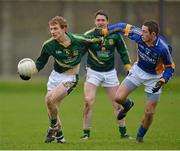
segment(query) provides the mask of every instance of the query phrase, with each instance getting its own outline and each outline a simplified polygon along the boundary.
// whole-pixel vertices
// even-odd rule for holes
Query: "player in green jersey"
[[[47,108],[50,124],[47,135],[45,139],[45,143],[49,143],[55,140],[59,143],[66,143],[62,131],[62,125],[60,119],[58,115],[59,111],[59,107],[64,97],[68,95],[74,88],[77,84],[78,80],[79,66],[82,56],[86,50],[85,48],[89,43],[96,42],[100,42],[100,40],[96,38],[92,39],[86,37],[88,36],[77,35],[67,32],[67,22],[62,16],[56,16],[49,21],[49,26],[50,32],[52,37],[43,44],[42,49],[40,55],[36,61],[36,67],[38,72],[45,66],[48,61],[48,59],[51,55],[54,59],[54,68],[49,77],[47,85],[47,89],[48,91],[45,97],[45,101]]]
[[[92,107],[95,101],[96,90],[98,86],[102,86],[106,91],[111,101],[114,108],[115,115],[117,116],[118,113],[120,109],[120,105],[118,105],[115,101],[115,95],[119,85],[119,82],[116,71],[114,66],[114,62],[115,58],[114,59],[115,49],[119,53],[122,61],[124,65],[126,71],[130,70],[131,64],[127,48],[122,37],[120,35],[116,34],[112,34],[105,37],[104,38],[103,42],[98,44],[92,44],[88,47],[87,70],[87,74],[86,81],[84,85],[84,97],[85,103],[84,101],[83,122],[83,134],[81,138],[82,139],[84,140],[89,138],[90,136],[91,121],[92,115]],[[95,26],[101,28],[107,28],[108,22],[108,16],[103,10],[99,10],[99,11],[95,13]],[[121,139],[122,138],[131,138],[127,133],[126,131],[125,120],[123,119],[119,121],[117,121]],[[93,35],[95,27],[93,29],[87,32],[86,31],[86,35]]]

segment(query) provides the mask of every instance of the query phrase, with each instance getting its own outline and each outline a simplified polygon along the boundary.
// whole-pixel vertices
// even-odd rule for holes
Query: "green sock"
[[[83,132],[85,136],[86,134],[89,138],[90,134],[90,129],[84,129]]]
[[[51,119],[50,122],[52,128],[56,125],[57,121],[57,119]]]
[[[125,135],[127,130],[126,131],[126,127],[119,127],[119,131],[122,137],[123,136]]]
[[[57,132],[56,137],[64,138],[64,136],[62,130],[61,130]]]

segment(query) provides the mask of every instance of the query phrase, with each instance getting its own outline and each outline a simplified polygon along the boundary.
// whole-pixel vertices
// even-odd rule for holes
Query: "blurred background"
[[[97,10],[102,9],[108,13],[111,25],[118,22],[126,22],[141,27],[144,21],[149,20],[155,20],[159,23],[161,30],[161,34],[165,36],[173,47],[173,57],[176,64],[176,70],[175,75],[180,75],[180,68],[178,68],[178,62],[180,62],[180,50],[179,52],[180,44],[180,30],[178,29],[180,26],[179,12],[180,8],[180,0],[65,0],[0,0],[0,79],[17,78],[17,63],[23,58],[28,57],[36,60],[40,53],[42,44],[50,37],[48,26],[48,22],[53,16],[60,15],[66,18],[68,22],[68,28],[69,32],[78,33],[83,33],[94,27],[94,14]],[[136,47],[135,42],[124,38],[129,49],[129,51],[132,62],[136,61]],[[39,76],[47,77],[52,69],[53,63],[52,57],[50,58],[48,63],[44,69],[40,72]],[[124,74],[123,67],[119,55],[116,55],[116,68],[119,74]],[[82,59],[80,75],[85,76],[85,64],[86,56]]]

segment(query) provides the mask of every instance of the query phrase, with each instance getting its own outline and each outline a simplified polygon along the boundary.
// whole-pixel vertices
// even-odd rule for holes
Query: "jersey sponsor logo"
[[[152,64],[156,64],[159,60],[159,56],[157,52],[156,54],[155,50],[154,52],[153,49],[148,48],[142,45],[143,44],[138,44],[138,51],[139,57],[143,60],[148,62]]]
[[[97,54],[98,58],[102,59],[103,61],[104,59],[107,60],[108,59],[109,61],[109,56],[110,52],[108,51],[98,51]]]
[[[153,57],[149,55],[149,56],[145,53],[139,50],[138,52],[139,56],[139,58],[141,58],[143,60],[148,62],[152,64],[156,64],[157,60],[157,58],[151,58]]]

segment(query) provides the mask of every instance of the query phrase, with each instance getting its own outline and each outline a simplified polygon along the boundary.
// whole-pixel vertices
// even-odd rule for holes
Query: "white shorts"
[[[69,94],[76,85],[78,81],[78,79],[77,75],[66,75],[62,73],[59,73],[54,70],[53,70],[50,75],[49,78],[47,85],[47,89],[50,90],[51,90],[56,87],[60,84],[62,84],[66,87],[64,88],[67,88],[67,91]]]
[[[119,81],[118,79],[116,70],[114,69],[110,71],[106,72],[100,72],[93,70],[89,68],[87,68],[87,73],[86,82],[88,82],[94,84],[94,85],[99,86],[101,85],[103,87],[110,87],[119,86]]]
[[[133,83],[138,87],[138,86],[143,85],[145,86],[145,92],[150,93],[152,93],[152,89],[155,85],[162,75],[163,74],[157,75],[150,74],[144,71],[140,68],[136,65],[138,64],[134,64],[132,68],[130,70],[128,76],[124,79],[127,79]],[[159,90],[159,91],[154,94],[160,94],[162,91],[162,89]]]

